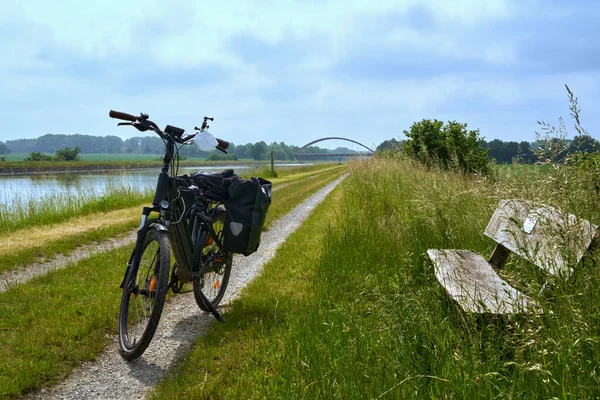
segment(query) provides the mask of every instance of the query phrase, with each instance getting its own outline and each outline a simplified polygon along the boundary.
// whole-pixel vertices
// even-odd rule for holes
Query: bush
[[[79,154],[81,150],[79,146],[74,147],[76,148],[67,147],[57,150],[54,159],[57,161],[76,161],[80,160]]]
[[[483,142],[479,135],[479,130],[467,130],[467,124],[462,124],[455,121],[449,121],[446,125],[440,120],[424,120],[413,123],[409,131],[403,131],[408,138],[404,143],[403,150],[408,156],[416,159],[426,164],[437,164],[446,169],[459,169],[463,172],[489,174],[491,170],[488,155],[488,150],[482,146]]]
[[[52,161],[53,157],[40,152],[35,151],[30,153],[28,157],[23,160],[25,161]]]

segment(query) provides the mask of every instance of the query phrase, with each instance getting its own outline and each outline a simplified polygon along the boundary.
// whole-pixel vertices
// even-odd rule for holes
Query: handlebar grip
[[[224,140],[218,138],[214,138],[216,139],[218,143],[218,147],[219,147],[224,150],[227,150],[230,144],[230,143]]]
[[[119,119],[134,122],[138,119],[138,117],[125,113],[112,110],[111,109],[108,116],[112,118]]]

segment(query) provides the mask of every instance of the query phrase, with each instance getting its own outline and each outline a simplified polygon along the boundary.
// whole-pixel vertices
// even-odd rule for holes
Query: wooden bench
[[[549,274],[567,277],[573,272],[571,266],[577,265],[590,246],[597,233],[597,226],[569,214],[564,214],[553,208],[542,204],[516,200],[501,200],[483,234],[498,243],[488,261],[480,255],[466,250],[446,250],[430,249],[426,252],[434,265],[436,278],[446,290],[450,298],[455,301],[464,311],[476,313],[505,314],[515,314],[529,312],[539,309],[535,301],[512,287],[498,276],[494,268],[502,268],[511,252],[531,262]]]

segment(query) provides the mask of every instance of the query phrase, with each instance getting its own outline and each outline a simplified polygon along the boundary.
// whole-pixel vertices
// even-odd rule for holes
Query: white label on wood
[[[530,213],[523,223],[523,231],[528,234],[530,235],[538,221],[538,217],[537,213]]]

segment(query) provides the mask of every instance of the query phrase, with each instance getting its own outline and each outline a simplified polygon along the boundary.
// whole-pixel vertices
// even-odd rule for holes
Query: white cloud
[[[136,135],[135,131],[116,130],[114,122],[105,116],[110,108],[131,112],[147,111],[158,122],[193,128],[204,114],[215,115],[215,132],[236,142],[284,140],[296,144],[325,135],[369,131],[369,139],[378,142],[394,137],[420,118],[458,119],[486,129],[488,138],[511,136],[504,128],[508,119],[514,127],[566,111],[562,83],[575,82],[573,88],[581,97],[583,110],[591,110],[598,103],[597,70],[577,75],[548,71],[535,77],[531,61],[523,60],[522,40],[536,37],[540,22],[521,36],[522,26],[511,27],[511,22],[539,12],[531,3],[496,0],[486,1],[389,0],[381,1],[294,1],[290,0],[168,3],[159,1],[31,1],[5,2],[0,7],[0,51],[11,56],[0,61],[0,91],[12,94],[1,99],[0,116],[9,130],[30,137],[49,132]],[[580,12],[567,4],[543,8],[559,23],[561,17],[554,10],[567,7],[572,20]]]

